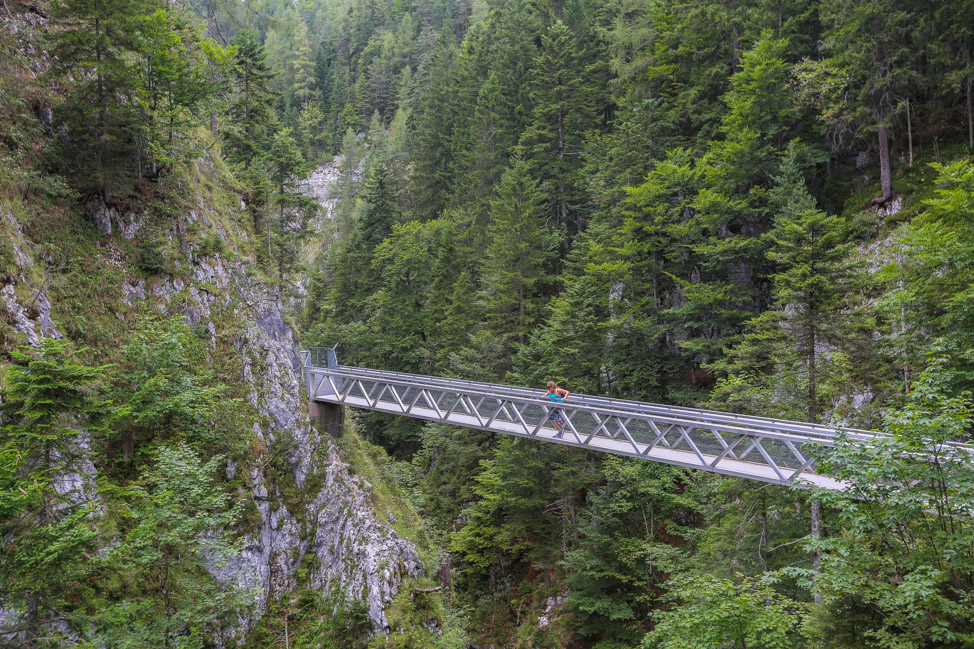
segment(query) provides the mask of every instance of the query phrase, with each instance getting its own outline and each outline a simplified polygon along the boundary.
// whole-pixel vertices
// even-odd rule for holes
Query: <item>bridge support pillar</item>
[[[309,417],[318,424],[320,430],[326,432],[333,437],[337,438],[341,437],[343,433],[344,417],[344,406],[339,404],[334,404],[312,400],[309,403]]]

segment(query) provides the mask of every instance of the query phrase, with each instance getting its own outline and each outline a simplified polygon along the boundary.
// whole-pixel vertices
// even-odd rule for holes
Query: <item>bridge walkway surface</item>
[[[870,445],[886,434],[863,430],[572,393],[565,403],[555,405],[543,398],[544,390],[497,384],[338,365],[333,350],[327,350],[327,361],[318,353],[304,352],[305,380],[311,401],[376,411],[505,434],[784,485],[799,483],[830,489],[844,489],[845,483],[816,471],[816,464],[842,436],[856,443]],[[559,439],[549,417],[555,408],[561,410],[565,423],[565,435]]]

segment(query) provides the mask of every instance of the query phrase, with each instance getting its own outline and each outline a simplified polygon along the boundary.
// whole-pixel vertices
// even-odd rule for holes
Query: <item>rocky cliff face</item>
[[[240,471],[248,472],[249,495],[261,517],[258,527],[245,535],[242,551],[228,563],[211,568],[217,578],[255,591],[258,597],[256,617],[241,619],[239,627],[227,632],[239,640],[254,625],[272,597],[283,597],[297,585],[296,571],[308,552],[315,556],[306,585],[327,590],[337,585],[348,598],[365,598],[375,631],[387,629],[386,611],[405,577],[418,576],[423,566],[414,546],[376,516],[371,484],[350,473],[337,447],[313,428],[306,414],[296,336],[288,321],[279,291],[260,281],[239,247],[246,237],[233,218],[219,218],[200,199],[199,208],[174,221],[166,234],[169,244],[182,252],[174,272],[147,279],[124,278],[119,310],[134,307],[181,315],[198,331],[209,330],[212,348],[228,337],[218,329],[233,322],[232,344],[243,368],[239,376],[224,377],[227,382],[245,382],[249,401],[259,416],[252,424],[252,432],[266,449],[285,438],[294,485],[305,494],[296,505],[266,478],[263,468],[267,460],[263,453],[246,467],[229,462],[226,471],[230,479]],[[40,274],[33,271],[28,241],[13,241],[22,273],[0,288],[0,293],[15,327],[34,345],[44,336],[60,336]],[[136,213],[122,213],[97,201],[88,205],[88,213],[105,238],[138,238],[144,228]],[[203,256],[186,232],[212,231],[223,240],[228,254]],[[63,477],[68,488],[87,493],[93,489],[94,468],[88,460],[73,475]],[[16,222],[8,228],[20,234]]]

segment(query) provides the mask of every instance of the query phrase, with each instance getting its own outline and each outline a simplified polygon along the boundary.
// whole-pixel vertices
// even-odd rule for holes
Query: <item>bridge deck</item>
[[[314,367],[306,361],[306,379],[310,399],[533,439],[785,485],[801,482],[829,489],[843,489],[845,483],[817,472],[814,463],[842,435],[868,445],[885,434],[792,421],[654,404],[573,393],[566,402],[557,406],[566,422],[564,436],[559,439],[549,418],[556,406],[541,398],[545,390],[337,365],[332,355],[328,367]]]

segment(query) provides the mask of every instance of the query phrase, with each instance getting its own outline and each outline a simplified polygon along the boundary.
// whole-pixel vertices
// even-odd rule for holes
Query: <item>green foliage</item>
[[[974,370],[970,353],[974,318],[971,308],[971,248],[974,236],[974,166],[968,160],[945,166],[934,166],[938,173],[936,195],[926,202],[927,211],[898,234],[903,257],[898,261],[891,260],[883,270],[884,279],[902,289],[889,295],[886,307],[890,313],[908,313],[910,322],[934,322],[936,326],[932,336],[912,326],[899,332],[897,346],[910,363],[922,362],[924,354],[932,350],[935,344],[945,349],[957,373],[958,389],[967,384]]]
[[[203,111],[211,106],[218,89],[213,71],[228,62],[227,51],[201,34],[187,14],[154,2],[138,2],[131,0],[64,0],[53,7],[60,29],[56,30],[53,73],[72,90],[59,115],[69,129],[65,144],[71,171],[77,174],[81,191],[98,190],[106,201],[112,201],[116,190],[126,195],[128,187],[117,179],[142,181],[144,177],[156,178],[179,162],[192,161],[205,151],[192,131],[203,122]]]
[[[2,402],[3,426],[0,438],[0,530],[5,542],[0,557],[0,577],[4,584],[4,603],[12,613],[3,630],[14,646],[33,647],[58,646],[61,632],[52,633],[45,627],[57,618],[77,584],[91,569],[88,560],[97,538],[91,493],[72,488],[69,474],[86,474],[82,447],[89,430],[97,427],[101,405],[93,390],[108,369],[88,367],[74,363],[75,353],[66,342],[44,338],[35,352],[26,350],[14,352],[15,364],[8,369],[3,382]],[[84,626],[84,615],[71,615],[67,617],[68,632],[76,625]]]
[[[679,537],[684,530],[672,519],[677,512],[694,510],[697,506],[692,498],[680,493],[683,471],[674,468],[613,457],[609,457],[601,465],[601,484],[590,498],[591,516],[583,526],[584,537],[564,562],[568,572],[566,581],[570,591],[566,604],[574,611],[573,625],[581,636],[599,638],[599,646],[633,646],[644,636],[644,621],[659,604],[658,595],[670,572],[684,565],[686,551],[671,540]]]
[[[98,641],[114,647],[127,648],[143,647],[160,641],[171,646],[205,648],[218,630],[255,604],[256,594],[245,588],[238,589],[237,576],[222,584],[209,574],[208,568],[224,568],[227,559],[239,549],[232,540],[231,529],[239,517],[243,505],[233,503],[230,495],[216,485],[216,477],[223,467],[224,456],[214,456],[204,462],[197,453],[184,445],[159,448],[152,471],[138,484],[123,490],[120,494],[125,504],[125,534],[106,555],[95,560],[98,569],[123,577],[117,582],[104,584],[106,600],[98,612],[95,623]]]
[[[563,228],[580,229],[586,218],[587,207],[581,172],[582,162],[576,153],[582,149],[585,136],[595,125],[595,78],[584,66],[583,53],[570,30],[560,20],[551,25],[541,39],[541,47],[534,65],[531,89],[532,120],[523,133],[519,146],[548,200],[545,212],[554,216],[554,223]],[[502,178],[500,193],[505,183]]]
[[[329,288],[329,301],[334,310],[329,316],[335,324],[367,320],[368,314],[368,298],[380,287],[382,275],[382,263],[374,261],[379,245],[389,236],[397,219],[395,180],[384,165],[378,164],[370,170],[363,184],[365,203],[357,221],[353,225],[351,235],[338,254],[335,275]],[[393,253],[386,251],[387,256]]]
[[[669,598],[676,604],[673,610],[656,613],[657,627],[647,635],[641,646],[646,649],[734,648],[787,649],[802,647],[800,605],[778,594],[768,580],[754,579],[739,575],[733,580],[701,576],[671,581]]]
[[[213,72],[229,63],[228,53],[216,43],[203,37],[190,16],[181,11],[158,9],[140,22],[135,48],[140,54],[139,76],[135,85],[141,91],[135,102],[145,117],[140,129],[143,146],[150,159],[149,170],[154,172],[158,167],[169,168],[177,162],[191,161],[203,155],[205,149],[199,139],[191,134],[191,129],[201,123],[201,112],[211,107],[211,100],[219,89]]]
[[[536,181],[530,176],[527,165],[519,159],[504,173],[496,200],[491,203],[491,225],[488,231],[488,244],[484,266],[485,307],[493,321],[492,328],[504,341],[524,343],[540,314],[540,297],[546,278],[545,265],[551,255],[551,236],[544,230],[541,211],[543,198]]]
[[[246,167],[253,163],[253,158],[261,153],[266,145],[268,133],[272,128],[276,117],[273,110],[275,96],[270,87],[270,81],[274,75],[266,61],[263,45],[253,30],[240,30],[232,42],[229,79],[232,90],[227,109],[229,119],[223,126],[223,137],[232,160]]]
[[[161,238],[152,238],[143,239],[139,244],[136,253],[135,266],[145,272],[151,274],[159,273],[165,269],[167,265],[167,261],[164,251],[164,244]]]
[[[70,145],[76,149],[76,157],[81,160],[81,150],[88,154],[80,166],[88,185],[99,188],[109,200],[112,193],[111,177],[123,174],[133,152],[129,130],[138,126],[139,119],[134,107],[124,100],[128,90],[136,85],[137,68],[132,56],[138,49],[139,31],[143,20],[161,6],[156,3],[140,3],[133,0],[68,0],[54,5],[55,15],[63,27],[58,32],[55,48],[56,71],[66,77],[73,74],[75,81],[71,102],[65,104],[64,117],[70,125]],[[77,74],[79,70],[91,74]]]
[[[118,381],[113,397],[115,404],[111,411],[111,426],[120,447],[113,446],[106,450],[110,457],[141,464],[150,456],[157,445],[171,445],[180,440],[200,452],[216,448],[233,449],[232,439],[237,432],[235,411],[237,403],[207,368],[203,346],[182,318],[146,318],[141,321],[140,331],[122,350],[123,355],[118,367]]]
[[[851,606],[869,614],[850,618],[848,626],[837,623],[818,628],[820,634],[830,628],[842,627],[845,637],[860,638],[864,646],[889,647],[965,646],[974,642],[974,630],[969,613],[974,591],[974,564],[971,560],[974,525],[970,504],[974,498],[974,474],[968,453],[946,453],[940,445],[947,441],[969,441],[972,409],[969,393],[951,396],[953,378],[948,359],[936,356],[916,383],[909,402],[903,408],[889,412],[886,422],[890,437],[879,440],[875,448],[866,449],[845,439],[828,461],[831,472],[850,486],[846,490],[819,494],[823,504],[838,512],[841,530],[820,543],[823,553],[821,575],[807,575],[837,620]]]
[[[428,580],[409,581],[403,583],[388,613],[390,632],[388,636],[375,635],[368,645],[369,649],[462,649],[469,646],[469,639],[463,629],[464,618],[447,609],[437,587],[432,587]]]
[[[336,597],[323,597],[321,593],[314,591],[306,591],[303,595],[298,597],[299,611],[295,614],[308,620],[307,624],[299,633],[295,633],[294,649],[365,649],[371,625],[367,605],[364,600],[336,601]]]
[[[930,3],[775,0],[478,0],[192,3],[175,7],[125,0],[64,0],[52,6],[49,47],[21,22],[0,34],[0,194],[4,210],[2,266],[31,319],[37,296],[20,295],[15,278],[48,272],[55,319],[64,335],[91,345],[119,344],[120,365],[109,376],[111,430],[101,429],[92,376],[51,370],[76,365],[42,346],[53,385],[80,385],[73,399],[7,400],[0,466],[4,601],[18,610],[34,645],[56,609],[79,638],[104,645],[207,645],[238,602],[207,574],[201,558],[223,554],[228,535],[204,536],[197,524],[225,530],[240,523],[210,457],[225,453],[240,461],[248,443],[234,353],[221,349],[243,325],[219,326],[213,351],[181,322],[150,319],[125,332],[141,305],[117,306],[127,269],[180,276],[184,261],[226,255],[223,237],[195,229],[171,243],[159,235],[174,215],[196,208],[192,189],[211,183],[233,185],[213,214],[235,255],[250,256],[287,291],[314,258],[304,318],[306,343],[339,344],[343,362],[535,386],[556,378],[568,389],[798,418],[865,421],[886,409],[898,429],[966,435],[964,391],[972,378],[970,220],[974,190],[969,162],[939,165],[936,189],[925,165],[908,170],[908,133],[919,159],[946,162],[967,153],[972,50],[969,0]],[[341,448],[403,537],[424,539],[423,558],[431,572],[448,537],[457,564],[455,589],[431,592],[432,581],[407,582],[388,613],[393,632],[370,642],[389,646],[634,646],[654,623],[648,646],[921,646],[970,644],[966,469],[949,466],[950,481],[896,457],[860,476],[842,447],[835,468],[876,493],[874,501],[825,500],[823,540],[807,546],[809,498],[803,493],[503,440],[492,435],[369,415],[359,418],[364,435],[392,453],[349,437]],[[272,603],[250,644],[277,645],[287,628],[291,646],[361,646],[370,641],[362,602],[304,591]],[[146,220],[138,242],[98,239],[90,222],[73,221],[66,181]],[[90,431],[106,512],[54,488],[81,430]],[[317,221],[300,185],[314,163],[341,152],[331,218]],[[292,503],[302,499],[291,476],[294,437],[281,433],[264,449],[266,476]],[[50,49],[53,75],[37,78],[32,52]],[[853,168],[852,157],[878,150],[881,171]],[[810,574],[810,549],[824,552],[823,574]],[[251,223],[233,223],[240,193]],[[23,394],[42,394],[44,385],[20,383]]]
[[[767,403],[750,406],[755,410],[788,409],[787,403],[803,403],[782,414],[816,421],[819,413],[819,346],[825,342],[837,344],[843,331],[844,293],[851,292],[849,267],[845,260],[850,250],[843,220],[816,209],[814,200],[808,192],[797,159],[797,147],[792,143],[774,189],[770,192],[771,204],[777,212],[773,226],[766,236],[769,246],[766,259],[776,264],[777,270],[772,276],[774,306],[748,322],[750,330],[736,348],[728,354],[728,362],[716,366],[738,375],[735,380],[724,381],[717,389],[718,398],[734,399],[739,392],[756,389],[765,391]],[[782,365],[805,371],[792,382],[781,383],[789,371]],[[803,394],[787,393],[796,386],[804,387]]]
[[[318,210],[318,204],[302,192],[300,186],[301,179],[307,176],[310,170],[297,145],[290,128],[283,128],[276,132],[271,139],[265,160],[269,183],[275,189],[270,202],[277,207],[277,222],[273,225],[265,223],[268,245],[268,257],[275,263],[280,279],[291,267],[296,244],[307,222]]]

